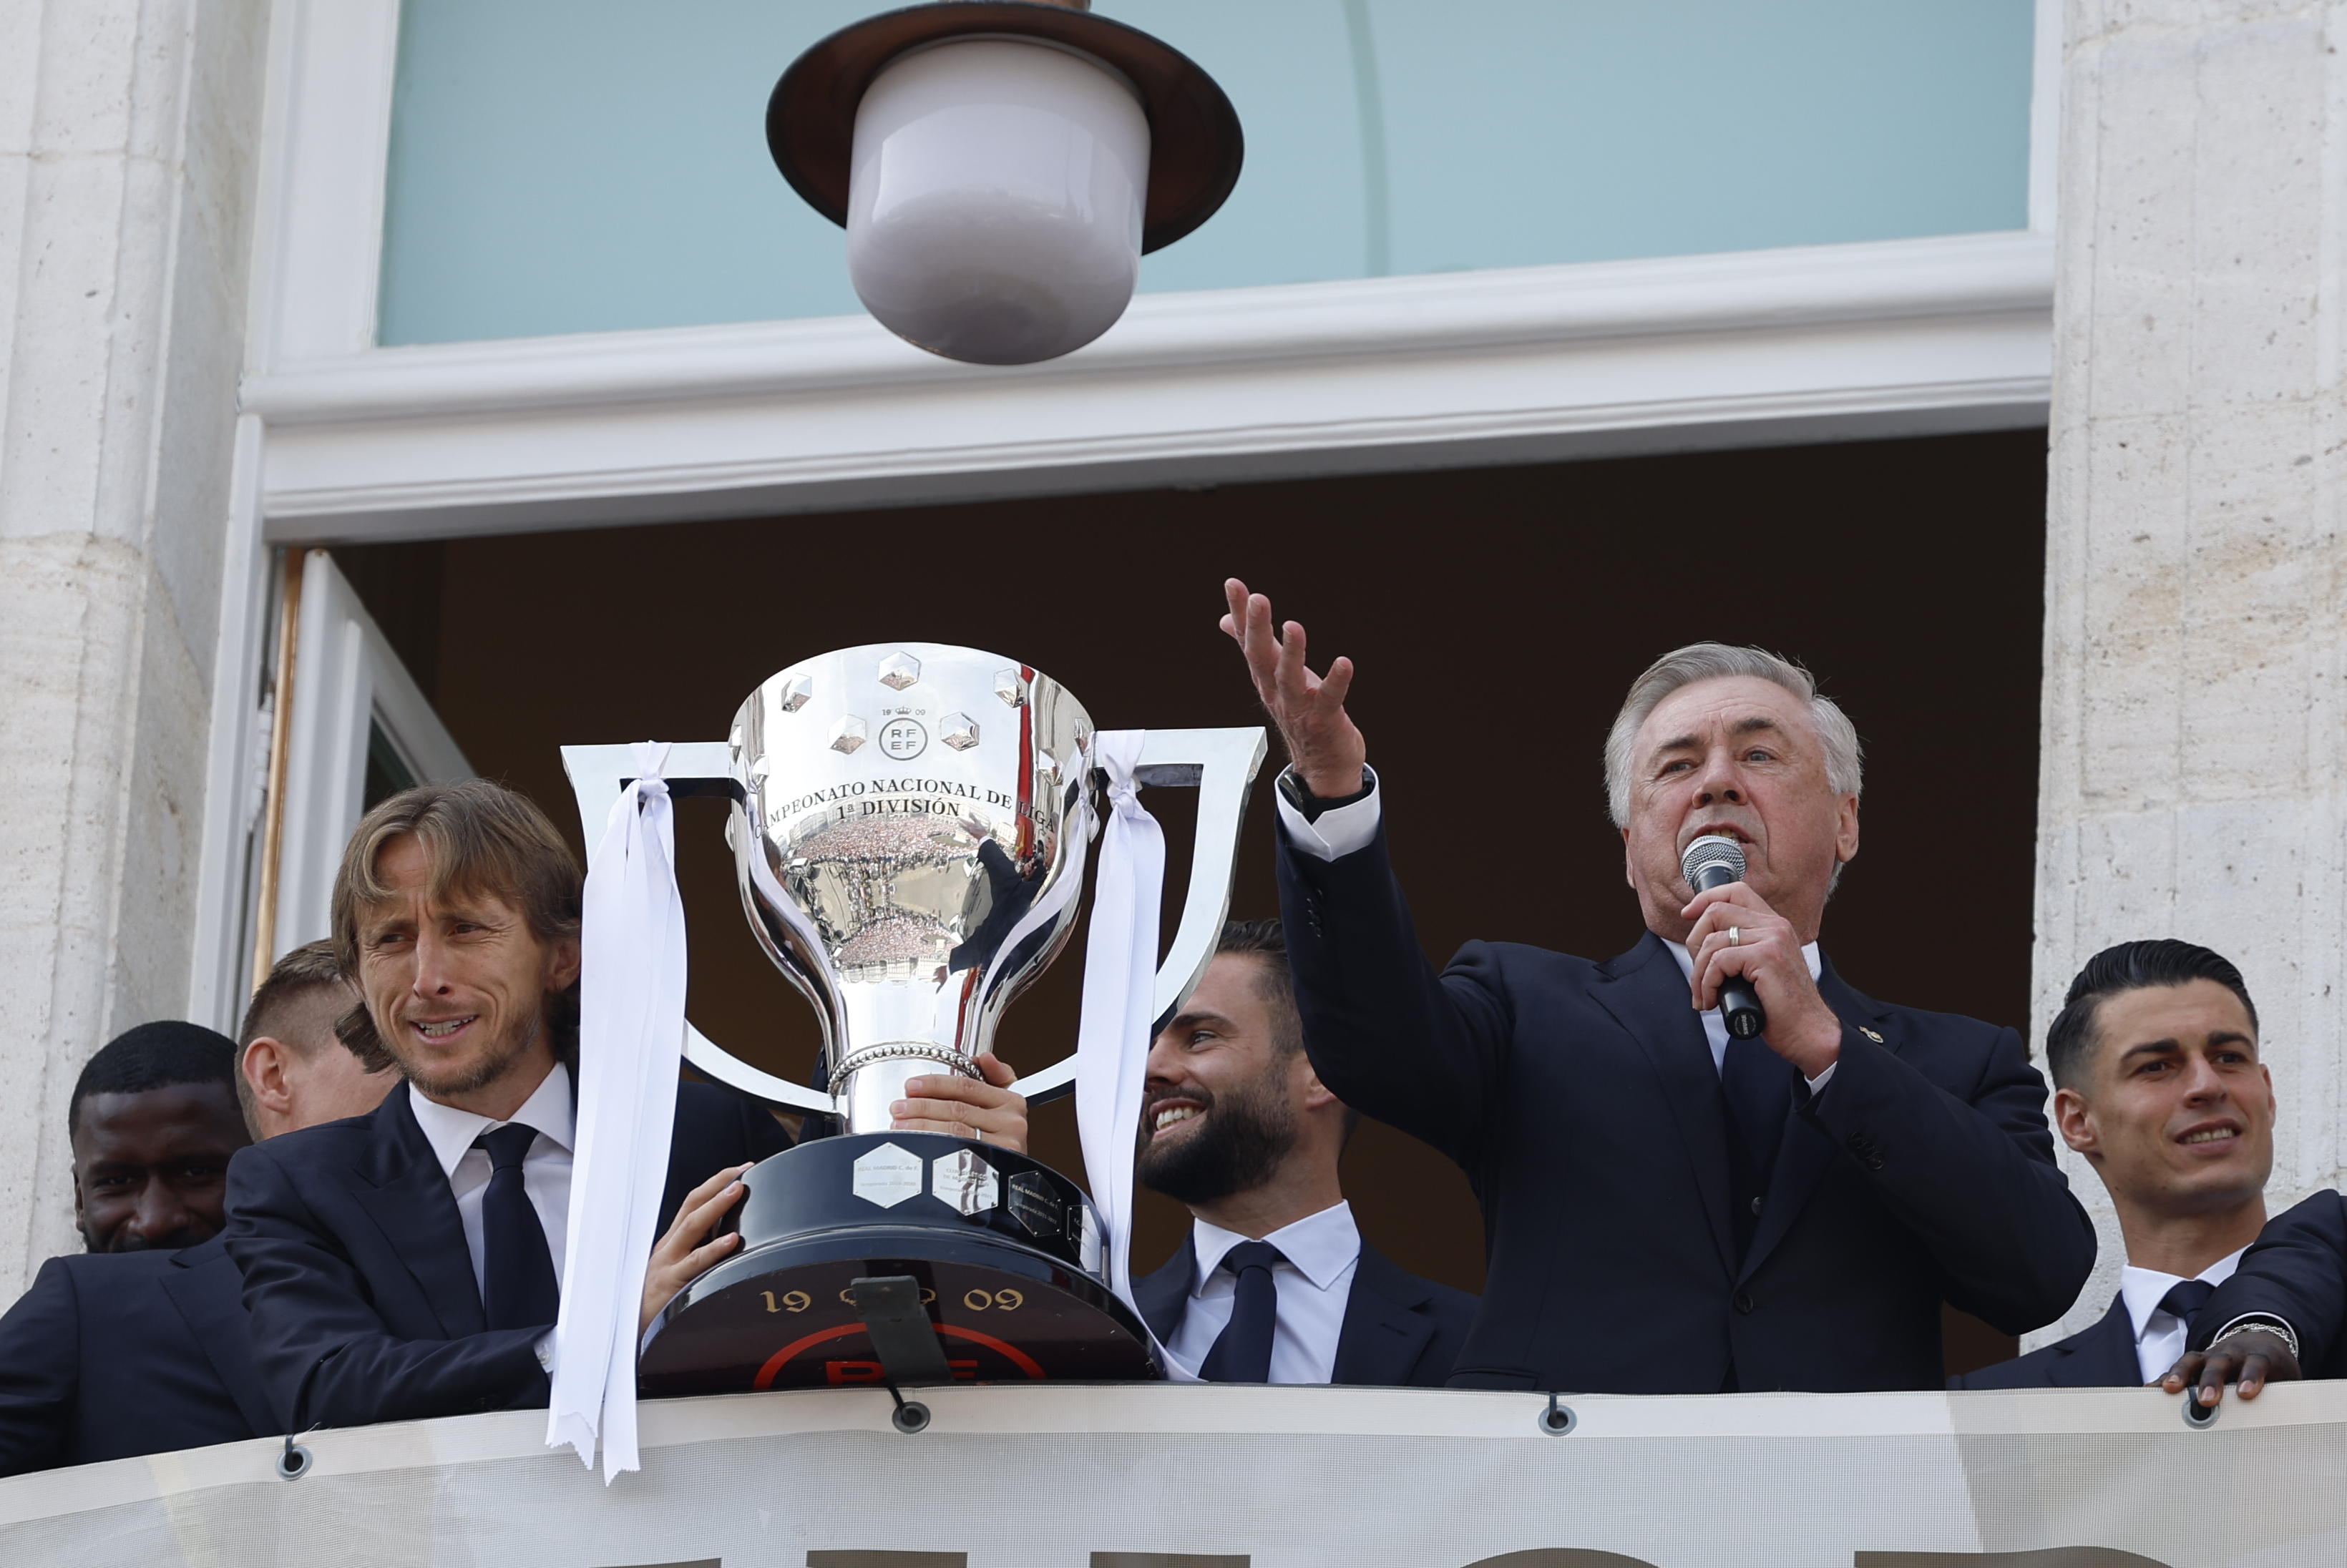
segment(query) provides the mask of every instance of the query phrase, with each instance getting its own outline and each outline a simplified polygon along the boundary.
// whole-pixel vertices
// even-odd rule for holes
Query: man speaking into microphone
[[[1646,932],[1631,950],[1604,963],[1504,942],[1470,942],[1439,974],[1425,959],[1388,859],[1380,790],[1344,702],[1355,672],[1341,657],[1316,678],[1296,622],[1276,631],[1269,601],[1231,580],[1225,628],[1238,641],[1292,759],[1277,783],[1280,889],[1306,1045],[1317,1075],[1338,1098],[1449,1153],[1475,1184],[1486,1227],[1487,1286],[1452,1387],[1633,1393],[1941,1389],[1942,1299],[2014,1334],[2055,1319],[2077,1296],[2096,1256],[2093,1229],[2055,1164],[2043,1082],[2012,1029],[1874,1002],[1843,982],[1817,945],[1828,895],[1859,843],[1860,745],[1848,719],[1798,667],[1761,650],[1698,643],[1663,657],[1634,683],[1604,748],[1607,791]]]

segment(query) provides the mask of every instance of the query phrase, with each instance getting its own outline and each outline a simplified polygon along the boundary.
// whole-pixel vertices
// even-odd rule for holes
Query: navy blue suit
[[[1951,1390],[2006,1390],[2030,1388],[2132,1387],[2143,1385],[2133,1322],[2123,1298],[2117,1298],[2104,1317],[2078,1333],[2025,1355],[1948,1379]]]
[[[2244,1255],[2234,1275],[2219,1288],[2196,1318],[2190,1349],[2201,1350],[2220,1329],[2244,1314],[2262,1312],[2288,1321],[2299,1337],[2301,1366],[2306,1378],[2347,1378],[2347,1195],[2328,1190],[2317,1193],[2269,1222]]]
[[[1348,1295],[1330,1381],[1341,1385],[1440,1387],[1445,1384],[1461,1349],[1478,1302],[1474,1296],[1407,1273],[1364,1240]],[[1174,1255],[1156,1271],[1134,1282],[1135,1305],[1160,1340],[1169,1339],[1179,1327],[1196,1280],[1196,1251],[1186,1235]]]
[[[1750,1244],[1739,1257],[1731,1214],[1727,1100],[1686,980],[1655,935],[1604,964],[1516,944],[1469,942],[1439,975],[1426,961],[1388,860],[1383,827],[1372,845],[1331,861],[1299,854],[1282,830],[1277,874],[1306,1044],[1321,1080],[1345,1102],[1446,1152],[1467,1172],[1483,1210],[1489,1269],[1481,1308],[1452,1387],[1637,1393],[1708,1393],[1727,1389],[1833,1391],[1943,1387],[1939,1312],[1943,1298],[2011,1333],[2052,1321],[2075,1300],[2096,1256],[2093,1229],[2055,1164],[2043,1084],[2014,1032],[1969,1019],[1879,1003],[1851,990],[1827,963],[1819,988],[1845,1025],[1835,1078],[1814,1098],[1799,1084]]]
[[[489,1330],[456,1201],[405,1090],[395,1090],[374,1113],[285,1135],[238,1152],[228,1171],[229,1250],[243,1271],[243,1298],[251,1314],[253,1355],[280,1431],[420,1419],[490,1410],[544,1407],[550,1387],[533,1349],[550,1326]],[[760,1107],[714,1086],[680,1085],[668,1178],[658,1225],[663,1231],[691,1189],[725,1166],[764,1158],[789,1146],[788,1134]]]
[[[45,1262],[31,1288],[0,1320],[0,1475],[247,1440],[272,1431],[274,1423],[254,1373],[237,1268],[217,1238],[182,1251],[60,1257]]]

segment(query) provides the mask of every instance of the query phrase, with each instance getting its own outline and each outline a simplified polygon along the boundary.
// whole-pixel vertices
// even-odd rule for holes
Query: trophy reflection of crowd
[[[2274,1105],[2246,984],[2225,959],[2181,942],[2130,942],[2091,961],[2045,1036],[2053,1098],[2014,1029],[1870,1000],[1840,977],[1819,943],[1829,893],[1858,846],[1861,757],[1851,724],[1798,667],[1755,649],[1698,644],[1665,656],[1634,684],[1604,748],[1608,795],[1645,932],[1605,962],[1477,941],[1439,971],[1425,960],[1388,858],[1383,796],[1346,705],[1352,667],[1307,668],[1303,630],[1232,582],[1227,620],[1292,759],[1276,784],[1281,920],[1232,923],[1198,988],[1153,1044],[1135,1153],[1137,1178],[1190,1208],[1189,1237],[1133,1294],[1177,1378],[1655,1394],[1937,1388],[1943,1301],[2019,1335],[2068,1311],[2095,1260],[2095,1233],[2053,1159],[2055,1131],[2106,1182],[2127,1247],[2119,1295],[2091,1329],[1955,1383],[1965,1388],[2198,1383],[2201,1400],[2333,1368],[2347,1352],[2347,1200],[2327,1192],[2266,1224]],[[288,953],[254,994],[235,1043],[190,1023],[141,1024],[90,1058],[67,1107],[81,1256],[51,1259],[0,1324],[0,1474],[304,1430],[545,1405],[569,1216],[581,871],[550,822],[520,795],[473,780],[396,794],[359,823],[335,881],[332,939]],[[1364,1113],[1430,1144],[1465,1169],[1483,1209],[1489,1281],[1481,1299],[1407,1274],[1363,1238],[1338,1182],[1339,1155]],[[790,1144],[773,1115],[713,1085],[682,1086],[641,1323],[740,1243],[722,1227],[749,1166]],[[895,1125],[1024,1148],[1027,1109],[1001,1063],[981,1058],[983,1076],[913,1079]],[[1702,838],[1733,840],[1743,878],[1697,892],[1682,858]]]

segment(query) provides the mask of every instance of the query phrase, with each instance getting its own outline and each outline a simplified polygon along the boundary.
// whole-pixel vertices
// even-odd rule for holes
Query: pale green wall
[[[1143,290],[1198,289],[2020,229],[2025,221],[2032,0],[1097,0],[1097,10],[1163,36],[1211,70],[1234,99],[1247,131],[1247,168],[1229,205],[1202,230],[1144,262]],[[763,109],[775,77],[802,47],[833,28],[886,6],[877,0],[405,0],[391,162],[380,339],[397,344],[856,312],[837,229],[805,209],[774,172],[763,143]]]

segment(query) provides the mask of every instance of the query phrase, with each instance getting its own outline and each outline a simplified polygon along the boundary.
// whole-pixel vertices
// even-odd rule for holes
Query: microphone
[[[1722,835],[1706,835],[1690,843],[1683,857],[1682,869],[1689,886],[1697,893],[1745,881],[1747,860],[1737,840]],[[1750,983],[1739,975],[1725,978],[1718,988],[1718,1003],[1730,1036],[1740,1040],[1758,1037],[1766,1028],[1766,1013]]]

